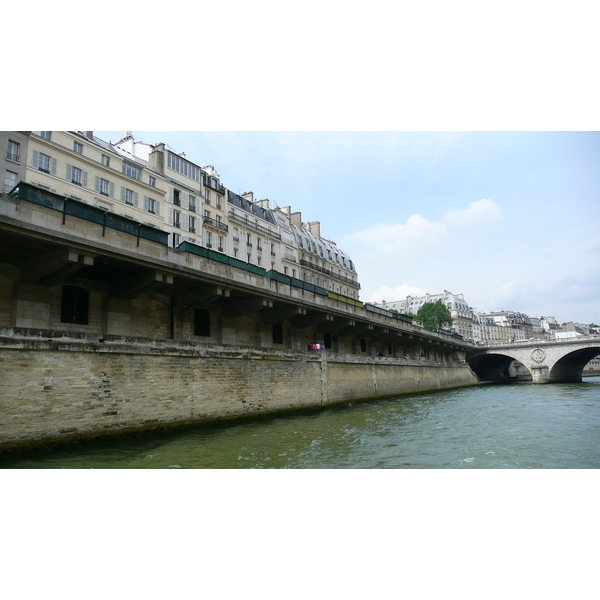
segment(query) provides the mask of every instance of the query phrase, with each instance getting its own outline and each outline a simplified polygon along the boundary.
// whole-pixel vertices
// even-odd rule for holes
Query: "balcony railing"
[[[337,274],[331,270],[319,266],[309,262],[301,259],[300,264],[311,269],[327,275],[339,281],[343,282],[359,289],[361,287],[359,283],[345,276]]]
[[[206,217],[203,217],[203,222],[204,224],[224,232],[228,232],[228,225],[225,224],[217,221],[209,217],[204,216]]]
[[[15,162],[19,162],[20,161],[20,157],[18,153],[15,153],[7,152],[7,156],[6,157],[7,159]]]

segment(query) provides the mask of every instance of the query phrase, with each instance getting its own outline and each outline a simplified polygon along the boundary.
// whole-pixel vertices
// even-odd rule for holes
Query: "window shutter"
[[[167,195],[166,193],[165,199],[166,197],[166,201],[172,204],[173,202],[173,189],[175,189],[171,186],[169,186],[169,191]]]
[[[88,173],[87,171],[83,171],[82,174],[82,186],[85,188],[87,188],[88,184]]]
[[[181,223],[182,229],[186,230],[184,231],[189,231],[189,215],[186,213],[182,213],[181,218],[182,216],[182,221]]]
[[[168,212],[168,217],[169,219],[168,224],[172,226],[174,221],[173,212],[174,214],[174,209],[169,209]]]
[[[121,186],[121,200],[124,204],[126,201],[126,191],[125,187]]]
[[[160,216],[160,203],[159,201],[155,201],[155,212],[157,216]]]
[[[138,192],[134,192],[133,197],[133,202],[135,207],[138,207],[139,199],[139,197]]]
[[[51,173],[52,175],[56,175],[57,171],[57,163],[56,158],[51,158]]]
[[[113,182],[109,182],[109,194],[111,198],[114,198],[114,184]]]
[[[146,196],[144,196],[144,210],[147,211],[148,211],[149,206],[149,198]]]
[[[100,178],[99,176],[95,176],[95,192],[98,193],[100,192]]]
[[[188,194],[183,192],[181,193],[182,207],[185,209],[189,209],[189,207]]]
[[[72,180],[72,165],[68,164],[66,166],[66,180],[69,182],[73,181]]]
[[[38,169],[39,167],[39,152],[35,150],[33,150],[33,167],[34,169]]]

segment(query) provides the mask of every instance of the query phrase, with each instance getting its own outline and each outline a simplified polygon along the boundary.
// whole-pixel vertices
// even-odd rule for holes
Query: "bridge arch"
[[[600,354],[600,344],[597,346],[578,349],[571,352],[558,359],[549,371],[549,382],[580,382],[582,379],[582,373],[585,366],[588,362]]]
[[[481,382],[516,381],[516,377],[511,377],[509,367],[514,360],[520,362],[518,358],[502,351],[483,354],[479,354],[471,357],[467,357],[467,361]],[[523,365],[526,369],[528,365]]]

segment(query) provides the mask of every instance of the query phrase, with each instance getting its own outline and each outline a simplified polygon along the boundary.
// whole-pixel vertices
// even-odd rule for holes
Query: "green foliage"
[[[452,318],[449,309],[439,300],[435,302],[427,302],[420,307],[417,314],[417,319],[421,321],[426,329],[434,330],[445,327],[451,327],[452,323]]]

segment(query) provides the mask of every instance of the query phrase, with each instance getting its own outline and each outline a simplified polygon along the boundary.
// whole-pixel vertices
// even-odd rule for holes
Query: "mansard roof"
[[[350,270],[355,271],[354,265],[351,260],[348,254],[342,250],[333,242],[324,238],[319,238],[306,229],[298,227],[292,224],[291,227],[297,243],[301,248],[309,252],[314,253],[312,243],[317,249],[316,255],[321,256],[317,248],[321,246],[325,249],[322,258],[337,265],[333,257],[336,253],[337,254],[347,260],[346,268]],[[333,256],[329,259],[329,253]]]
[[[227,189],[227,201],[231,204],[270,223],[276,226],[276,222],[271,209],[266,209],[255,203],[232,192],[231,190]]]

